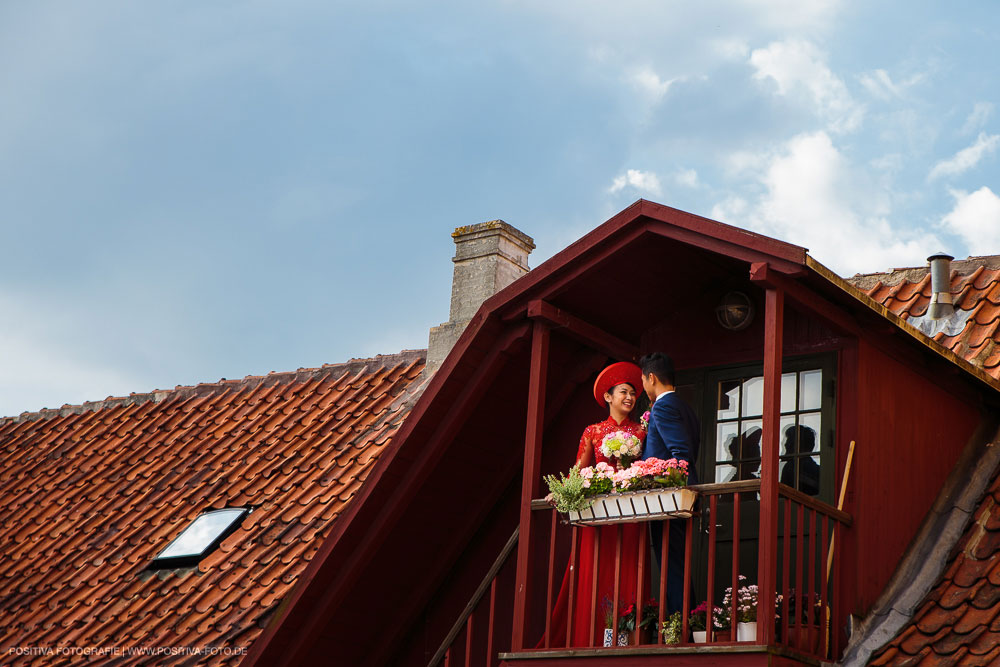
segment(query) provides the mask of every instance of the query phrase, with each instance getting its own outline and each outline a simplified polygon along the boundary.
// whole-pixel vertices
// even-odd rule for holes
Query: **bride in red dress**
[[[573,582],[573,564],[569,562],[551,617],[549,646],[583,647],[602,644],[605,624],[604,600],[614,600],[615,568],[618,534],[621,528],[621,564],[618,581],[618,618],[622,608],[635,603],[640,535],[646,524],[633,523],[590,527],[578,527],[576,582]],[[617,469],[621,467],[617,458],[607,458],[600,450],[605,436],[618,431],[628,432],[644,442],[646,431],[629,417],[636,404],[638,393],[641,389],[641,371],[635,364],[620,362],[607,367],[598,377],[594,386],[594,395],[598,403],[609,408],[609,418],[584,429],[579,445],[575,465],[580,469],[603,462]],[[566,625],[570,585],[573,589],[572,631],[566,643]],[[596,603],[593,594],[594,570],[597,574]],[[594,560],[594,543],[599,540],[596,568]]]

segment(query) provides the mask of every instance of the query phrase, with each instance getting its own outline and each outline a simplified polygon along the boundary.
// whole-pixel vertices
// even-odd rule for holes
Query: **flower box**
[[[678,487],[614,493],[595,496],[591,507],[578,511],[568,511],[568,520],[570,524],[593,525],[692,517],[697,492],[688,488]]]

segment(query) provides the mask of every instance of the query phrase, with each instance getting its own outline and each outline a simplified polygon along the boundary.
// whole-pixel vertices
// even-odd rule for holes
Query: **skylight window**
[[[250,508],[227,508],[206,512],[200,515],[154,559],[151,566],[156,568],[189,566],[195,564],[216,548],[221,541],[236,529],[243,518],[250,512]]]

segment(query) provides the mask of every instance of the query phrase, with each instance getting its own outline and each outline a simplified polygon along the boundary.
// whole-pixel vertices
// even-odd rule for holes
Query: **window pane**
[[[786,413],[795,411],[796,407],[796,395],[797,379],[795,373],[787,373],[782,375],[781,384],[781,412]]]
[[[795,415],[781,417],[779,423],[779,456],[784,457],[789,454],[795,453],[794,442],[792,451],[788,449],[788,439],[792,437],[793,441],[795,437]]]
[[[739,453],[738,421],[726,423],[718,424],[717,429],[717,447],[716,460],[721,462],[733,460],[738,457]]]
[[[794,486],[794,473],[796,464],[795,460],[779,461],[779,482],[790,486]]]
[[[801,372],[799,380],[799,410],[815,410],[821,408],[822,388],[822,371],[819,370]]]
[[[724,381],[719,383],[719,391],[717,411],[717,420],[735,419],[739,416],[738,412],[739,404],[739,382],[735,381]]]
[[[762,420],[749,420],[742,422],[742,445],[739,457],[742,460],[759,460],[761,455]]]
[[[736,467],[729,465],[721,465],[716,468],[715,482],[720,483],[734,481],[736,480]]]
[[[235,521],[243,515],[246,510],[241,508],[209,512],[201,515],[158,555],[157,559],[199,555],[220,535]]]
[[[819,452],[819,441],[821,430],[821,412],[802,414],[799,417],[798,438],[798,446],[796,451],[802,454],[806,454],[810,452]]]
[[[744,381],[742,393],[742,416],[747,417],[759,416],[762,415],[763,396],[763,377],[754,377]]]
[[[820,475],[820,467],[819,456],[799,458],[799,470],[798,489],[810,495],[818,495],[819,491]]]

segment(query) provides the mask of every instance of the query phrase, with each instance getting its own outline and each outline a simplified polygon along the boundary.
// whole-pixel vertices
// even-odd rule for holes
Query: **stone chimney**
[[[468,323],[484,301],[529,271],[527,257],[535,247],[533,239],[501,220],[496,220],[459,228],[452,234],[456,247],[449,321],[430,329],[426,369],[435,370],[446,357]]]

